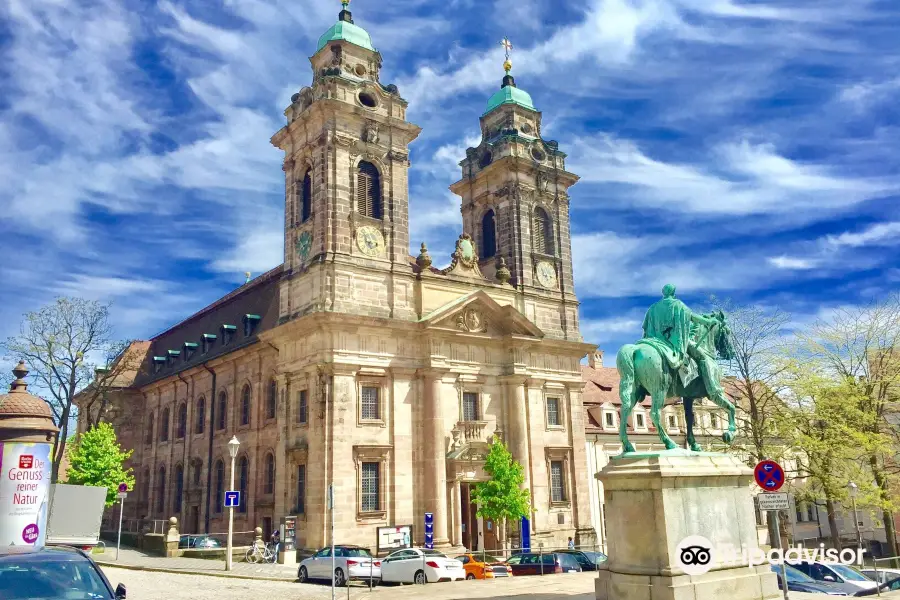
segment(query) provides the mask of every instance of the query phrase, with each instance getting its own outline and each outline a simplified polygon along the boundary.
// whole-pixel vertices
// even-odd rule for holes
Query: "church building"
[[[285,153],[284,262],[146,342],[144,363],[109,412],[124,447],[133,449],[136,488],[126,504],[130,517],[179,518],[182,533],[225,532],[228,524],[222,498],[232,472],[227,444],[234,435],[241,441],[233,475],[243,498],[235,513],[236,532],[262,526],[268,534],[284,515],[295,515],[298,548],[318,548],[329,542],[328,485],[334,485],[335,542],[376,548],[377,528],[412,525],[412,543],[423,544],[425,513],[433,513],[434,547],[495,548],[498,544],[496,525],[476,515],[471,486],[488,478],[482,466],[492,438],[502,439],[523,468],[532,500],[531,545],[563,546],[571,536],[580,544],[594,543],[580,360],[595,349],[581,339],[573,280],[568,188],[577,182],[557,142],[541,137],[541,116],[528,93],[516,86],[508,59],[500,86],[479,112],[482,140],[460,157],[461,177],[449,188],[461,198],[462,231],[445,269],[434,263],[423,242],[419,256],[410,256],[408,175],[411,147],[421,129],[407,120],[407,103],[396,86],[381,81],[382,57],[345,5],[336,22],[320,38],[311,59],[312,83],[292,96],[285,123],[270,141]]]

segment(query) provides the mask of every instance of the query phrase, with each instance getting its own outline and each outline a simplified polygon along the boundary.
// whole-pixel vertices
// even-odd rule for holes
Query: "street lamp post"
[[[234,509],[231,505],[229,508],[229,517],[227,538],[226,561],[226,571],[232,571],[233,527],[233,515]],[[233,490],[235,483],[235,460],[239,449],[240,443],[235,435],[227,444],[229,454],[231,458],[231,462],[230,485],[229,490]],[[216,500],[221,502],[221,499]]]
[[[862,539],[857,510],[856,499],[858,492],[858,485],[851,481],[848,485],[849,493],[851,499],[854,517],[854,523],[857,539],[858,548],[862,549]]]

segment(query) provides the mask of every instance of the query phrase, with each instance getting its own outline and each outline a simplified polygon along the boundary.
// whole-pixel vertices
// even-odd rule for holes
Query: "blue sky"
[[[580,182],[571,190],[576,278],[585,338],[613,354],[618,346],[639,336],[642,312],[669,280],[691,305],[711,294],[789,311],[801,325],[834,308],[868,301],[898,287],[900,280],[900,107],[900,6],[890,0],[787,0],[769,3],[734,0],[405,0],[398,2],[353,0],[355,22],[368,30],[384,59],[381,83],[395,83],[410,104],[408,118],[424,128],[411,150],[411,236],[415,250],[424,239],[437,263],[446,263],[461,226],[458,201],[446,188],[461,175],[457,163],[478,140],[478,117],[502,78],[500,38],[513,40],[513,74],[543,113],[544,137],[558,140]],[[291,95],[312,80],[308,60],[318,36],[336,20],[338,0],[8,0],[1,9],[0,200],[6,217],[0,223],[1,337],[16,331],[22,313],[62,294],[110,300],[119,337],[148,337],[243,283],[245,270],[258,274],[281,262],[283,189],[280,152],[269,145]]]

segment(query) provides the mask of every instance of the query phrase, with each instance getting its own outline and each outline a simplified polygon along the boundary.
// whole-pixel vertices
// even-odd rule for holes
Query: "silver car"
[[[351,580],[377,581],[381,579],[381,560],[372,557],[368,550],[359,546],[345,545],[339,545],[334,548],[335,554],[332,562],[331,547],[322,548],[312,556],[301,561],[298,570],[298,580],[302,583],[312,580],[332,581],[332,565],[334,565],[333,575],[336,586],[344,586]]]

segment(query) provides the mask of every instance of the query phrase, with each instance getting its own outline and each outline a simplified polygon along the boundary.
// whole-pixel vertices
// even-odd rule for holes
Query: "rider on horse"
[[[697,365],[709,392],[710,385],[720,389],[721,385],[711,374],[710,363],[715,364],[715,359],[699,348],[693,337],[694,324],[711,327],[717,323],[716,319],[692,312],[681,300],[675,297],[675,286],[667,283],[662,290],[663,298],[655,303],[648,309],[643,322],[644,338],[637,343],[653,346],[665,358],[671,368],[678,372],[684,386],[689,385],[697,376]]]

